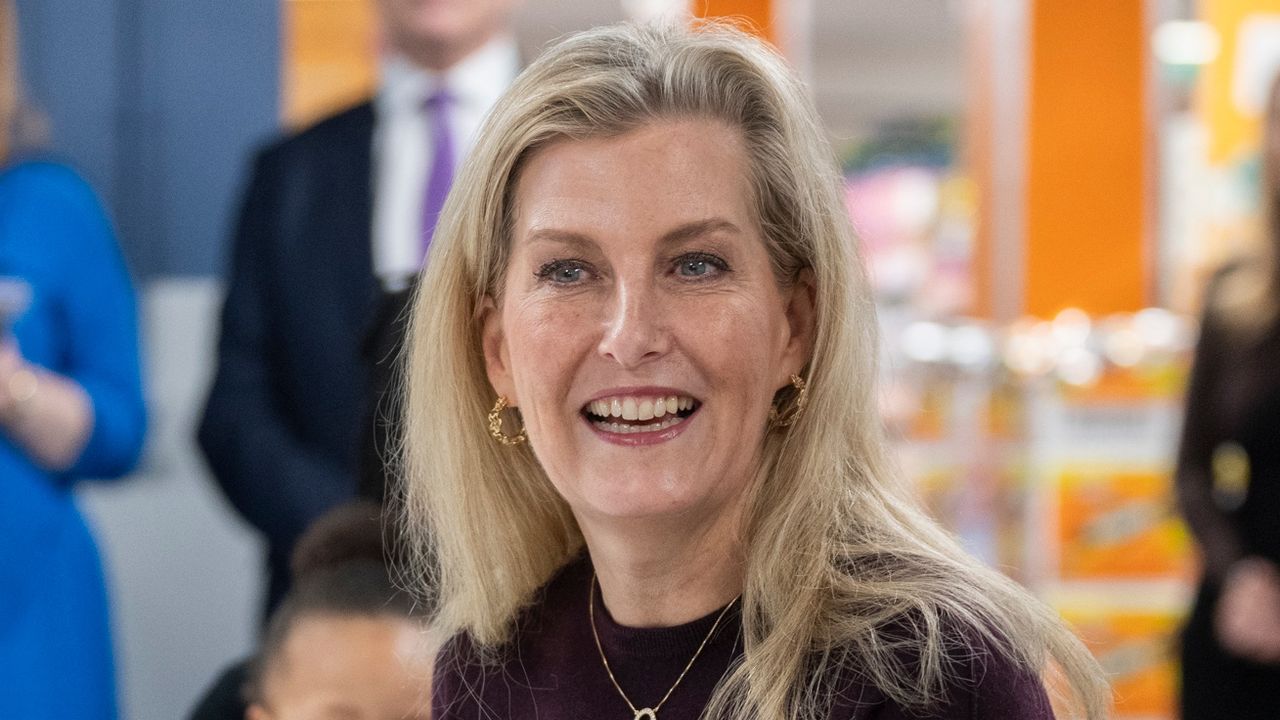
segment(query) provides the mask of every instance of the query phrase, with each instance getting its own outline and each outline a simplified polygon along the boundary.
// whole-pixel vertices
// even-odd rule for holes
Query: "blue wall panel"
[[[254,146],[272,135],[278,126],[280,9],[278,2],[247,0],[18,0],[24,75],[29,94],[51,119],[54,151],[72,160],[97,185],[113,211],[130,264],[138,276],[217,274],[224,270],[229,232],[248,156]]]
[[[18,0],[21,60],[27,95],[42,110],[52,123],[52,150],[75,164],[105,197],[114,197],[114,162],[117,138],[114,129],[114,116],[118,93],[117,39],[115,31],[115,0]]]

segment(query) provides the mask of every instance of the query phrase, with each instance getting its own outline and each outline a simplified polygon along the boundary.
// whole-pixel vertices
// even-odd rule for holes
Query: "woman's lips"
[[[613,423],[590,419],[584,416],[584,420],[594,433],[605,441],[613,444],[631,447],[654,445],[674,439],[685,431],[693,421],[697,408],[692,413],[684,417],[666,418],[662,421],[630,428],[620,431],[613,428]]]

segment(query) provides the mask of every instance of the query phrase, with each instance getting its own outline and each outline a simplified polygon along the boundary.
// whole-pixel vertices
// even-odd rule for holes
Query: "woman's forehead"
[[[747,160],[740,134],[722,123],[700,120],[659,121],[618,136],[561,140],[540,149],[529,159],[517,181],[515,215],[517,235],[527,235],[548,229],[574,231],[573,224],[608,225],[621,221],[666,221],[673,226],[719,218],[738,225],[746,224],[752,206]]]

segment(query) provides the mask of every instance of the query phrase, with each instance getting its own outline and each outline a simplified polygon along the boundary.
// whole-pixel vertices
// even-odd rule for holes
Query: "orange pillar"
[[[1149,273],[1147,199],[1154,189],[1148,187],[1147,72],[1148,34],[1142,0],[1033,0],[1029,21],[1030,44],[1025,225],[1025,313],[1048,317],[1069,306],[1094,314],[1137,310],[1148,303]]]
[[[1070,306],[1097,315],[1139,309],[1153,301],[1153,133],[1148,118],[1149,31],[1144,0],[966,0],[970,102],[966,119],[966,164],[980,191],[975,243],[975,313],[1004,322],[1025,314],[1048,318]]]

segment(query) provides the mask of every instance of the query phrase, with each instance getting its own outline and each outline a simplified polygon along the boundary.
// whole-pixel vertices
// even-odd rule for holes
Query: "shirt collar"
[[[427,96],[436,88],[444,85],[458,102],[486,109],[496,102],[519,72],[519,53],[514,37],[502,33],[443,73],[426,70],[397,54],[387,56],[381,66],[381,83],[377,101],[380,109],[392,111],[416,111]]]

